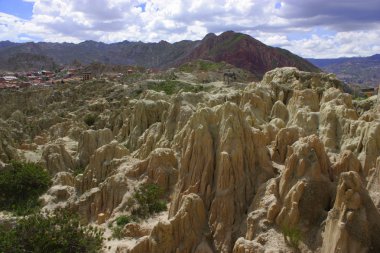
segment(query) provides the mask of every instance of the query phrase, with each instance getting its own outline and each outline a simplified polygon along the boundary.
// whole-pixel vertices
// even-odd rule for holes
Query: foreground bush
[[[66,253],[76,253],[99,252],[102,245],[102,231],[94,227],[80,225],[78,216],[71,214],[66,211],[59,210],[50,214],[34,214],[20,219],[15,227],[9,230],[0,227],[0,252],[14,253],[29,252],[41,253],[43,252]]]
[[[44,169],[32,163],[25,163],[12,161],[10,166],[0,171],[0,210],[4,210],[14,212],[19,215],[28,214],[38,207],[38,197],[47,190],[50,184],[50,176]]]

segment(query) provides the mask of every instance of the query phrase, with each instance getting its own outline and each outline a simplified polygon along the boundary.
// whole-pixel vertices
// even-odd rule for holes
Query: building
[[[368,87],[366,88],[361,88],[361,93],[362,93],[368,97],[370,97],[377,94],[377,88],[372,87]]]
[[[85,81],[92,79],[91,78],[91,72],[83,72],[82,75],[82,80]]]

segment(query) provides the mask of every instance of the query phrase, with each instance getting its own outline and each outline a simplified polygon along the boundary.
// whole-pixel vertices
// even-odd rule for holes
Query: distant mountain
[[[320,71],[315,66],[306,61],[302,58],[284,49],[271,47],[264,44],[248,35],[229,31],[217,36],[214,34],[208,34],[190,54],[181,61],[185,61],[199,59],[211,60],[217,62],[225,61],[240,68],[247,69],[260,78],[268,71],[277,67],[292,66],[296,67],[301,70],[310,71]]]
[[[375,55],[367,57],[338,58],[334,59],[307,59],[313,64],[319,67],[327,72],[335,73],[339,79],[344,81],[349,84],[356,84],[364,87],[368,86],[373,87],[380,85],[380,54],[375,54]]]
[[[13,70],[18,69],[17,63],[9,59],[16,59],[26,55],[39,55],[46,58],[46,66],[53,66],[49,60],[53,60],[57,64],[70,64],[78,61],[84,64],[88,64],[94,62],[117,65],[136,65],[151,68],[156,68],[163,69],[178,66],[189,61],[200,59],[211,60],[216,62],[220,62],[224,61],[236,66],[250,71],[258,77],[261,78],[266,71],[279,67],[289,66],[293,66],[306,71],[319,71],[319,69],[304,59],[286,50],[272,47],[266,45],[248,35],[228,31],[218,36],[214,34],[207,34],[204,39],[197,41],[192,41],[186,40],[174,43],[169,43],[165,41],[161,41],[157,43],[149,43],[124,41],[119,43],[107,44],[101,42],[87,41],[78,44],[68,43],[47,43],[43,42],[37,43],[13,43],[8,41],[0,42],[0,69],[7,70]],[[34,66],[39,64],[30,64]],[[45,63],[40,62],[40,65]]]

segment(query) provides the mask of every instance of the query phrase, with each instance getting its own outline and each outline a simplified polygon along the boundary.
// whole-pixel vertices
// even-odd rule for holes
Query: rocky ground
[[[261,82],[228,84],[215,80],[196,89],[180,89],[172,94],[149,89],[149,82],[142,80],[127,84],[117,83],[104,80],[66,84],[52,88],[27,89],[20,91],[2,91],[0,95],[0,167],[14,159],[34,161],[44,167],[53,177],[53,185],[41,198],[43,209],[52,210],[61,207],[78,212],[85,223],[95,223],[105,228],[104,252],[144,253],[149,252],[198,253],[221,252],[225,253],[282,252],[380,252],[380,105],[375,97],[362,101],[352,101],[352,96],[341,91],[341,82],[329,74],[301,72],[293,68],[282,68],[267,72]],[[122,215],[129,215],[128,201],[137,187],[144,183],[155,183],[165,190],[169,210],[137,223],[129,223],[122,228],[122,239],[111,238],[109,224]],[[177,72],[176,81],[190,85],[200,85],[192,74]]]

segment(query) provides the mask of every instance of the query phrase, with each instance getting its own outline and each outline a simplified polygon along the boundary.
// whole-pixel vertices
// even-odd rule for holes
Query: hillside
[[[225,61],[238,67],[246,69],[258,76],[261,77],[268,71],[278,67],[292,66],[305,71],[319,71],[314,65],[310,64],[302,58],[284,49],[270,47],[247,35],[239,33],[229,32],[225,32],[218,36],[214,34],[208,34],[194,50],[182,61],[186,61],[190,59],[204,59],[211,60],[216,62]]]
[[[327,72],[331,73],[335,73],[337,77],[346,82],[346,83],[359,85],[363,87],[377,87],[380,83],[380,54],[378,54],[368,57],[339,58],[333,59],[307,59],[312,63]]]
[[[31,203],[20,190],[17,196],[10,189],[27,189],[29,180],[17,180],[22,174],[12,174],[15,160],[35,162],[34,170],[47,172],[52,179],[42,192],[35,193],[35,211],[54,211],[61,213],[63,209],[76,215],[83,226],[91,225],[101,229],[99,239],[103,249],[89,252],[120,253],[172,252],[191,253],[317,252],[380,252],[380,104],[375,96],[361,101],[353,100],[351,95],[342,92],[342,83],[331,74],[305,72],[292,68],[280,68],[267,72],[260,82],[249,82],[245,72],[237,69],[246,80],[229,84],[221,81],[220,69],[231,68],[228,64],[205,61],[193,61],[174,69],[157,73],[145,73],[137,79],[112,81],[108,78],[89,81],[74,81],[48,87],[40,86],[16,90],[0,90],[0,171],[19,184],[10,188],[8,182],[1,181],[0,190],[0,252],[12,252],[15,246],[23,252],[42,244],[46,237],[32,235],[33,225],[23,229],[16,229],[19,223],[33,222],[35,216],[21,217],[16,215],[20,210],[7,202],[16,200]],[[55,245],[71,245],[56,239],[67,233],[66,226],[51,225],[48,231],[35,231],[53,238]],[[218,79],[207,81],[196,75],[206,73]],[[38,227],[47,227],[50,222],[39,222]],[[11,198],[5,198],[5,193],[11,194]]]
[[[56,64],[70,64],[75,61],[79,61],[84,64],[88,64],[94,62],[116,65],[135,65],[150,68],[164,69],[177,66],[190,61],[200,59],[210,60],[218,62],[226,62],[236,66],[250,71],[260,78],[268,71],[277,67],[292,66],[307,71],[318,71],[318,69],[307,61],[283,49],[270,47],[247,35],[233,32],[225,32],[218,36],[211,34],[207,35],[203,40],[197,41],[182,41],[174,43],[170,43],[163,41],[156,43],[131,42],[127,41],[117,43],[109,44],[91,41],[86,41],[78,44],[68,43],[22,43],[0,42],[0,67],[5,70],[13,70],[18,68],[17,62],[9,64],[10,60],[26,54],[39,55],[48,59],[52,59]]]

